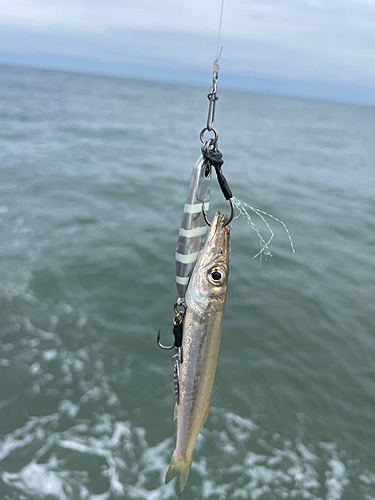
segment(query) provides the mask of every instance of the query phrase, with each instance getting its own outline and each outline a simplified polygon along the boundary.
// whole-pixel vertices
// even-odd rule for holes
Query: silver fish
[[[186,314],[184,322],[183,343],[183,360],[180,366],[180,399],[177,408],[177,441],[165,480],[167,483],[177,476],[176,488],[178,493],[182,492],[186,484],[191,466],[194,447],[201,428],[209,413],[211,393],[217,365],[223,320],[223,316],[226,297],[229,266],[229,255],[230,227],[225,225],[229,219],[216,212],[203,247],[200,253],[189,283],[186,295]]]
[[[209,207],[209,199],[210,193],[211,175],[207,175],[207,163],[201,155],[198,159],[192,171],[189,186],[186,197],[183,216],[180,228],[175,256],[176,266],[176,275],[175,277],[178,295],[179,299],[184,299],[190,276],[193,270],[207,230],[207,226],[204,220],[202,212],[202,203],[207,211]]]

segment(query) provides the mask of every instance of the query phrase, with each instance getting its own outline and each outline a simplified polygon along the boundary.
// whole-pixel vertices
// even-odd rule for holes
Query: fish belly
[[[195,444],[201,427],[205,422],[208,415],[212,388],[217,366],[223,319],[223,308],[211,316],[205,315],[203,317],[188,309],[185,317],[183,349],[183,362],[180,367],[180,400],[177,410],[177,439],[174,457],[180,460],[191,460]]]

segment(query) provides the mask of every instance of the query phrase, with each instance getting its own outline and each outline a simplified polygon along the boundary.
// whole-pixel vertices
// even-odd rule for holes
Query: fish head
[[[199,254],[197,262],[190,280],[186,296],[187,306],[193,309],[200,314],[212,314],[225,303],[229,270],[230,238],[230,227],[225,225],[229,219],[226,215],[222,215],[217,211],[212,221],[203,247]]]

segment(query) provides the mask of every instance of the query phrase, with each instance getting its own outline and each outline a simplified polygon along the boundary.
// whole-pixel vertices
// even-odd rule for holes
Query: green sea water
[[[160,328],[164,343],[172,340],[171,328],[175,298],[174,253],[189,176],[200,150],[199,133],[206,123],[210,74],[207,78],[207,89],[0,66],[0,500],[157,500],[175,498],[173,485],[163,483],[175,442],[172,354],[156,348],[156,333]],[[245,499],[374,500],[375,489],[375,108],[291,99],[223,90],[219,83],[216,126],[225,163],[223,169],[235,196],[285,221],[297,251],[293,254],[282,226],[271,221],[275,236],[270,246],[273,256],[260,262],[252,258],[259,250],[258,240],[244,220],[234,220],[232,232],[231,267],[221,349],[209,418],[197,442],[191,474],[182,499]],[[216,209],[229,210],[214,182],[210,218]],[[265,238],[268,228],[257,222]]]

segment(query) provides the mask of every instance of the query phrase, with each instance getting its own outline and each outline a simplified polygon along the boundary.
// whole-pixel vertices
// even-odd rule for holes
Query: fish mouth
[[[208,232],[207,240],[209,237],[214,238],[221,230],[225,230],[227,226],[224,225],[229,221],[228,216],[224,214],[222,216],[219,210],[217,210],[213,219],[210,225],[209,234]],[[229,226],[228,228],[228,233],[229,231]]]
[[[229,249],[229,243],[230,227],[225,225],[228,220],[228,215],[221,215],[220,211],[216,211],[215,215],[211,223],[207,236],[205,246],[207,250],[207,258],[211,259],[213,255],[219,256],[221,254],[225,262]]]

